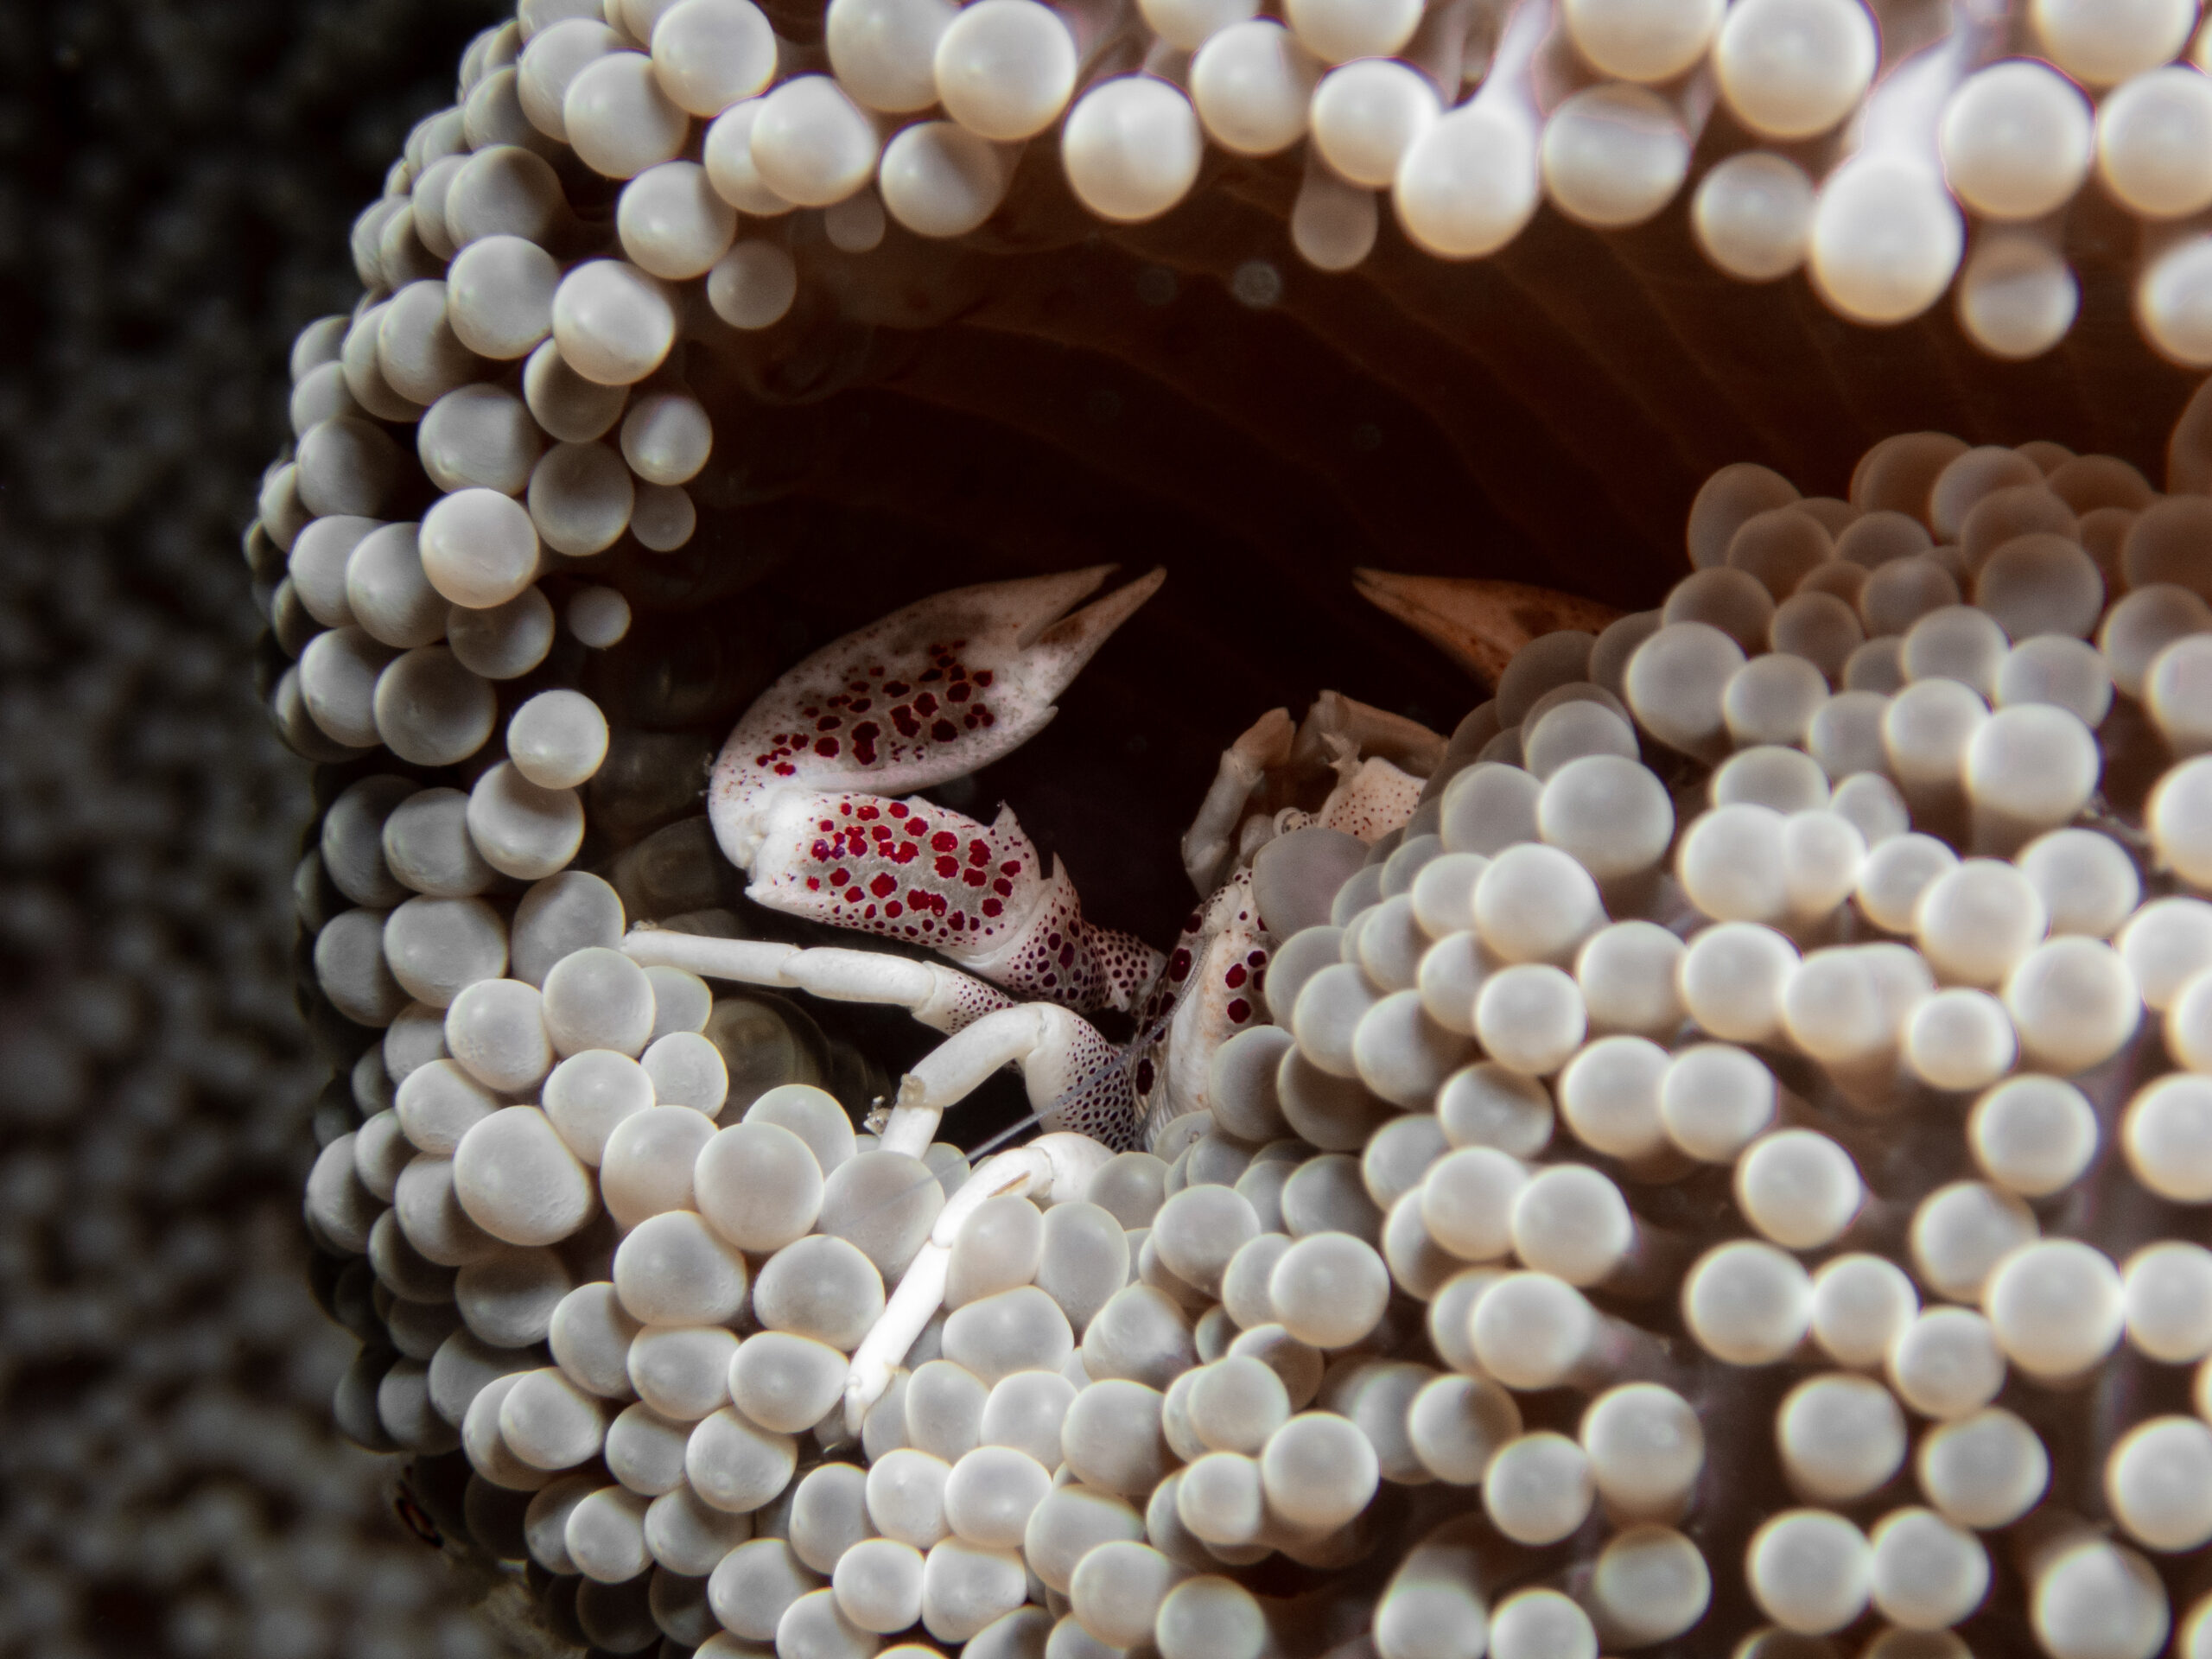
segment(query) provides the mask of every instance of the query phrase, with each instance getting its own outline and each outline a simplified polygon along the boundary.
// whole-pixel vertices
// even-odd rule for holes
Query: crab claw
[[[797,664],[760,696],[741,719],[717,760],[709,789],[709,810],[719,842],[735,864],[749,870],[763,835],[763,809],[769,797],[785,788],[896,795],[963,776],[1009,753],[1039,732],[1057,713],[1053,702],[1115,631],[1159,588],[1165,572],[1158,569],[1077,611],[1068,609],[1099,589],[1116,567],[1103,565],[1062,574],[969,587],[922,600],[833,643]]]
[[[1516,652],[1539,636],[1565,628],[1599,632],[1623,613],[1585,598],[1525,584],[1484,579],[1415,576],[1359,568],[1353,575],[1360,595],[1420,633],[1478,679],[1493,686]]]

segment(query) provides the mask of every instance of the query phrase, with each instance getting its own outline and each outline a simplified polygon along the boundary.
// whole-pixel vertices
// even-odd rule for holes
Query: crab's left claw
[[[1354,572],[1355,585],[1361,596],[1421,634],[1479,680],[1493,687],[1516,651],[1535,639],[1554,631],[1574,629],[1597,633],[1621,616],[1619,611],[1584,598],[1525,584],[1486,579],[1415,576],[1361,568]]]
[[[1097,591],[1116,567],[1106,565],[1063,574],[969,587],[918,601],[826,646],[786,672],[747,709],[719,756],[709,784],[709,810],[719,842],[733,861],[749,871],[762,834],[761,808],[780,789],[893,796],[947,781],[997,760],[1036,734],[1055,715],[1054,701],[1108,639],[1160,586],[1165,573],[1158,569],[1071,613],[1069,607]]]

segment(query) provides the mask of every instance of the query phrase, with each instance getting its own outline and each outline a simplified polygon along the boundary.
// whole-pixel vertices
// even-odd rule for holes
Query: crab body
[[[1063,617],[1103,582],[1104,569],[962,589],[919,602],[827,647],[792,669],[749,708],[721,752],[710,785],[709,812],[720,846],[749,874],[748,897],[774,910],[931,949],[957,969],[892,954],[633,931],[625,946],[636,959],[841,1000],[899,1005],[948,1038],[903,1077],[895,1102],[872,1120],[884,1149],[918,1156],[931,1143],[943,1114],[1003,1066],[1019,1068],[1043,1135],[980,1164],[937,1225],[849,1371],[847,1423],[856,1429],[944,1294],[944,1260],[974,1205],[994,1193],[1080,1188],[1080,1178],[1114,1152],[1154,1146],[1170,1122],[1205,1109],[1214,1052],[1261,1019],[1273,938],[1261,911],[1251,856],[1275,836],[1316,825],[1370,842],[1406,823],[1419,799],[1421,779],[1371,748],[1433,757],[1442,740],[1408,722],[1328,693],[1295,730],[1284,710],[1272,710],[1229,748],[1183,849],[1200,901],[1168,953],[1085,921],[1072,881],[1056,860],[1050,872],[1007,809],[987,826],[918,796],[893,800],[882,791],[944,783],[1000,756],[1050,721],[1055,696],[1160,582],[1158,572]],[[1335,784],[1313,809],[1283,801],[1302,763]],[[1102,1007],[1135,1014],[1135,1034],[1118,1047],[1083,1015]]]
[[[1255,897],[1251,856],[1274,836],[1318,824],[1370,842],[1408,820],[1440,740],[1423,728],[1327,693],[1300,727],[1272,709],[1230,746],[1183,847],[1199,901],[1167,953],[1086,920],[1073,882],[1056,859],[1049,870],[1008,808],[987,825],[922,798],[887,798],[887,790],[940,785],[1000,757],[1050,722],[1053,698],[1160,582],[1157,571],[1065,616],[1103,583],[1106,568],[960,589],[915,603],[821,650],[786,673],[747,709],[723,748],[710,784],[709,812],[721,847],[749,874],[748,897],[783,912],[933,950],[963,971],[927,982],[884,978],[861,953],[831,950],[728,963],[729,971],[852,1000],[895,1001],[959,1040],[942,1065],[918,1067],[900,1103],[940,1111],[1000,1064],[1019,1065],[1046,1129],[1078,1128],[1118,1148],[1151,1144],[1171,1120],[1205,1109],[1211,1054],[1232,1036],[1264,1018],[1263,988],[1273,938]],[[1078,1014],[1102,1007],[1135,1014],[1135,1032],[1119,1051]],[[1071,1012],[1069,1017],[1013,1016],[1027,1001]],[[1325,799],[1313,802],[1313,778],[1332,781]]]
[[[1141,1144],[1140,1124],[1185,1109],[1203,1091],[1205,1033],[1228,1032],[1251,1017],[1251,1001],[1233,995],[1265,961],[1248,887],[1202,907],[1173,958],[1127,934],[1089,925],[1072,881],[1056,859],[1049,870],[1008,808],[984,824],[922,798],[889,798],[887,791],[942,784],[998,758],[1050,722],[1054,696],[1160,582],[1156,572],[1069,616],[1061,613],[1102,586],[1107,570],[965,588],[918,602],[824,647],[785,675],[749,708],[725,745],[710,783],[709,813],[721,847],[749,876],[748,897],[782,912],[932,950],[960,968],[915,979],[856,951],[821,950],[768,957],[723,954],[716,971],[852,1000],[895,1001],[947,1034],[973,1033],[941,1065],[918,1071],[924,1097],[973,1087],[973,1058],[1020,1065],[1046,1128],[1077,1128],[1120,1148]],[[1209,963],[1225,950],[1261,960],[1215,976],[1230,995],[1191,999],[1195,944]],[[1136,1012],[1139,1034],[1125,1053],[1068,1009]],[[1180,1087],[1160,1087],[1167,1036],[1179,1022],[1193,1056],[1173,1069]],[[645,940],[635,948],[648,954],[683,950],[671,940]],[[1052,1006],[1054,1016],[1020,1014],[1027,1001]]]

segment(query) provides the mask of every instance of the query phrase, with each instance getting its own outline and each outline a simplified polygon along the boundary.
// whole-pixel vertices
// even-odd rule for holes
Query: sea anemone
[[[352,1070],[307,1192],[319,1288],[365,1346],[336,1402],[349,1435],[413,1453],[410,1489],[491,1581],[509,1627],[607,1650],[858,1659],[879,1651],[1219,1659],[2028,1652],[2080,1659],[2212,1653],[2211,1384],[2212,1091],[2212,400],[2181,404],[2212,352],[2212,114],[2185,3],[1865,7],[1842,0],[1614,0],[1101,4],[530,0],[468,49],[454,107],[423,120],[353,237],[362,305],[304,330],[293,359],[295,448],[269,472],[247,550],[271,620],[270,707],[327,802],[296,881],[319,1030]],[[1268,782],[1212,875],[1247,867],[1272,941],[1258,1020],[1211,1055],[1207,1103],[1071,1191],[986,1200],[953,1249],[944,1304],[865,1421],[844,1420],[845,1366],[971,1167],[950,1137],[911,1156],[855,1126],[921,1046],[891,1018],[638,963],[628,926],[828,943],[747,902],[701,811],[707,762],[742,708],[807,648],[929,591],[1135,548],[1170,564],[1170,587],[1022,758],[937,793],[1035,801],[1098,913],[1166,937],[1167,855],[1224,745],[1262,709],[1338,685],[1429,722],[1398,821],[1351,849],[1301,823],[1332,778]],[[1406,647],[1402,621],[1495,690],[1471,714],[1448,667]],[[1002,1092],[961,1127],[969,1145],[1020,1112]]]

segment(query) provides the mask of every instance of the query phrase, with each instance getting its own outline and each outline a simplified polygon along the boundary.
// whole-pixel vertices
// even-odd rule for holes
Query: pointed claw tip
[[[1015,633],[1015,645],[1026,651],[1068,617],[1071,608],[1092,595],[1121,568],[1117,563],[1107,563],[1046,576],[1016,580],[1052,590],[1052,599]]]
[[[1165,567],[1154,567],[1152,570],[1057,620],[1039,632],[1032,643],[1037,649],[1065,651],[1070,658],[1065,677],[1070,679],[1122,625],[1156,593],[1166,579]]]

